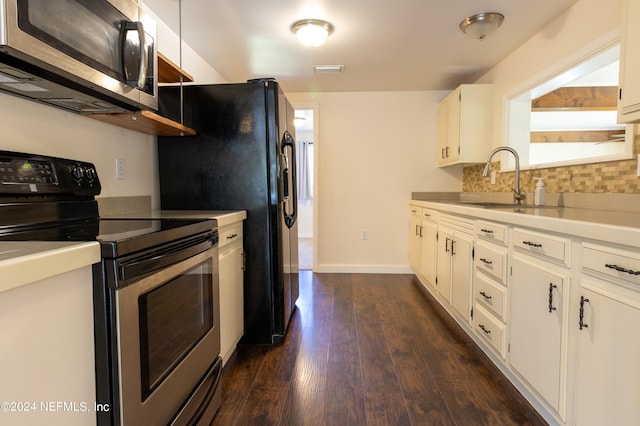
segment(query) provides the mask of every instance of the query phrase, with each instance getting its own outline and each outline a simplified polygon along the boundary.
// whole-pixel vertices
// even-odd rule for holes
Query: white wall
[[[156,175],[156,153],[154,137],[103,123],[96,120],[0,93],[0,149],[62,157],[93,162],[96,166],[102,186],[101,196],[153,195],[157,194]],[[125,180],[115,180],[115,158],[125,159]]]
[[[622,9],[623,0],[580,0],[535,35],[477,81],[477,83],[494,83],[494,146],[508,145],[507,131],[507,100],[549,79],[553,75],[558,74],[573,67],[585,57],[608,42],[620,36],[621,31]],[[499,36],[499,30],[494,36]]]
[[[315,255],[319,272],[410,272],[408,265],[408,205],[412,191],[461,191],[461,169],[439,169],[435,167],[437,111],[438,102],[447,94],[442,91],[432,92],[365,92],[309,94],[305,93],[286,93],[292,104],[317,103],[319,112],[314,124],[318,126],[318,140],[314,142],[317,172],[315,203],[317,207],[315,240],[317,244]],[[360,239],[363,228],[369,231],[369,240]]]
[[[209,64],[196,53],[190,46],[183,42],[181,49],[179,36],[170,29],[168,25],[164,22],[151,10],[147,6],[143,4],[145,11],[157,24],[157,34],[159,51],[166,57],[177,65],[180,66],[192,76],[195,84],[210,84],[227,83],[230,82],[223,77]],[[176,19],[178,15],[178,1],[175,2],[176,12]]]

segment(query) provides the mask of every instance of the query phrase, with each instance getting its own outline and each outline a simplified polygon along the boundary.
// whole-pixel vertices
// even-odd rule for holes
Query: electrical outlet
[[[362,240],[368,240],[369,234],[367,229],[362,229]]]
[[[116,179],[121,180],[125,179],[125,160],[120,158],[116,158],[115,161],[115,175]]]
[[[491,171],[490,179],[491,185],[495,185],[496,183],[496,170],[492,170],[494,171]]]
[[[640,154],[638,154],[637,159],[638,160],[637,167],[637,176],[640,177]]]

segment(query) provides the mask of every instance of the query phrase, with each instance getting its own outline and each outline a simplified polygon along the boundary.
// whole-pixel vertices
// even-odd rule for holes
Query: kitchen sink
[[[550,208],[558,208],[555,206],[546,206],[524,205],[518,205],[511,203],[486,202],[485,202],[461,202],[461,204],[487,208],[504,208],[515,209]]]
[[[461,202],[461,204],[470,205],[481,207],[520,207],[512,203],[508,203],[486,202]]]

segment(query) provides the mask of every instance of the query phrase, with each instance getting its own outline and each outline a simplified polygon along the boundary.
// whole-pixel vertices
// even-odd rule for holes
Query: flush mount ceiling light
[[[342,71],[344,67],[343,65],[314,65],[314,69],[316,73],[321,74],[327,74],[338,73],[342,72]]]
[[[292,33],[295,34],[302,43],[309,46],[317,46],[323,43],[334,30],[334,26],[330,23],[326,21],[317,19],[302,19],[304,20],[299,20],[293,23],[290,28]]]
[[[471,37],[482,41],[488,36],[494,33],[504,20],[504,15],[493,12],[489,12],[487,13],[481,13],[467,18],[460,23],[459,27],[462,32]]]

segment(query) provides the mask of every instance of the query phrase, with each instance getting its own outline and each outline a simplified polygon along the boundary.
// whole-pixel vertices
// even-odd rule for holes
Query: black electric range
[[[96,403],[110,408],[95,412],[98,425],[115,426],[125,422],[124,418],[144,418],[152,412],[165,422],[171,417],[179,424],[192,424],[206,413],[207,425],[220,403],[219,379],[222,365],[219,353],[219,336],[217,266],[217,223],[214,219],[100,218],[96,196],[100,194],[101,186],[95,167],[87,162],[0,150],[0,241],[96,241],[100,243],[102,260],[92,267],[96,388]],[[172,324],[187,328],[195,323],[198,328],[200,320],[206,327],[206,338],[196,334],[187,351],[180,351],[166,368],[163,362],[166,350],[143,352],[147,340],[156,343],[166,341],[156,336],[175,335]],[[141,403],[141,395],[131,391],[136,385],[129,377],[144,378],[147,371],[160,371],[159,365],[168,372],[150,386]],[[141,320],[145,331],[137,331],[143,338],[132,346],[128,339],[120,340],[123,331],[138,328],[130,318],[141,319],[144,312],[154,318]],[[145,307],[140,315],[132,315],[125,307],[138,308],[138,303],[117,302],[133,292],[140,292],[140,299]],[[141,348],[140,365],[122,357],[122,353],[130,353],[137,348]],[[158,291],[143,293],[141,289],[154,280],[159,284]],[[121,376],[120,369],[128,370],[126,382]],[[149,324],[153,325],[153,333],[146,328]],[[166,297],[168,289],[172,289],[171,297]],[[175,306],[187,307],[176,312]],[[122,326],[124,317],[130,319]],[[147,303],[154,308],[147,311]],[[186,284],[190,291],[183,291]]]

